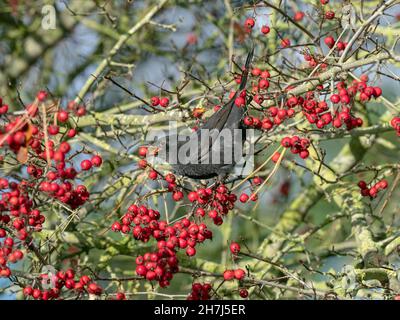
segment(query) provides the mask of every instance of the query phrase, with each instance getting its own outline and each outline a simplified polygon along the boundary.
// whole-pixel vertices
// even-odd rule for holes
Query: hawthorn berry
[[[282,48],[285,48],[290,46],[291,44],[290,40],[286,38],[281,40],[281,44]]]
[[[160,103],[160,98],[158,96],[154,96],[151,98],[151,102],[152,106],[158,106]]]
[[[64,110],[60,110],[57,114],[57,120],[62,123],[66,122],[67,120],[68,122],[69,116],[68,112]]]
[[[262,25],[261,31],[264,35],[268,34],[270,31],[270,27],[266,25],[264,25],[263,27]]]
[[[223,277],[225,281],[229,281],[234,279],[235,278],[235,274],[234,270],[225,270],[223,273]]]
[[[240,246],[237,242],[232,242],[230,245],[230,250],[232,254],[237,255],[240,251],[241,247]]]
[[[237,269],[235,270],[234,271],[234,275],[235,279],[240,280],[242,280],[245,276],[245,271],[242,269]]]
[[[332,11],[330,10],[325,13],[325,18],[329,20],[330,20],[334,19],[335,15],[336,14]]]
[[[329,47],[327,48],[333,48],[333,47],[335,43],[335,41],[333,37],[331,36],[329,36],[324,39],[324,43]]]
[[[282,155],[278,152],[275,152],[272,156],[271,160],[275,163],[277,163],[279,160],[281,156]]]
[[[91,161],[92,165],[96,167],[100,167],[102,165],[102,161],[103,161],[101,157],[102,156],[96,155],[92,157],[90,161]]]
[[[249,29],[252,29],[254,27],[255,23],[254,19],[252,18],[247,18],[244,23],[245,27]]]
[[[81,169],[85,171],[88,170],[90,170],[92,167],[92,162],[89,160],[83,160],[81,163]]]
[[[245,203],[249,200],[249,196],[247,194],[243,193],[239,198],[240,202]]]
[[[162,97],[164,98],[161,98],[159,102],[160,106],[165,108],[168,107],[169,103],[169,99],[166,97]]]
[[[245,298],[244,299],[248,297],[248,290],[243,288],[239,290],[239,294],[241,298]]]
[[[293,18],[295,21],[299,21],[303,20],[303,19],[305,15],[305,13],[301,11],[297,11],[294,16]]]

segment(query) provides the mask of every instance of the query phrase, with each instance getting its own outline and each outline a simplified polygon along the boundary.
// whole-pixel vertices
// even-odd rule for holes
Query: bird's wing
[[[222,131],[224,127],[238,127],[245,111],[245,108],[238,108],[233,111],[235,100],[242,91],[246,87],[248,76],[250,64],[252,60],[254,53],[254,43],[247,57],[241,79],[241,83],[239,88],[236,92],[234,96],[219,110],[207,120],[203,126],[193,134],[193,139],[196,134],[198,139],[194,139],[199,145],[199,152],[196,159],[200,162],[207,154],[212,147],[212,143],[211,138],[208,142],[206,141],[198,141],[201,134],[201,130],[204,129],[211,130],[215,129],[219,131]],[[217,139],[213,140],[216,141]]]
[[[241,83],[239,88],[236,92],[234,96],[219,110],[213,115],[209,118],[201,128],[204,129],[216,129],[221,131],[227,122],[230,115],[235,102],[235,100],[242,90],[245,89],[247,82],[249,69],[254,53],[254,44],[248,55],[246,59],[245,68],[242,74]],[[243,107],[238,109],[244,113]]]

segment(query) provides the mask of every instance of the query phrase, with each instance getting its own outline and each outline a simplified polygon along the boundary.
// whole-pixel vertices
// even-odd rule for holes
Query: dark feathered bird
[[[161,148],[165,148],[166,161],[170,163],[174,172],[180,175],[196,179],[207,179],[228,173],[235,165],[239,151],[241,155],[243,143],[246,138],[246,131],[243,126],[243,119],[246,109],[235,105],[235,101],[239,94],[245,89],[250,65],[254,51],[254,46],[249,53],[246,60],[245,67],[242,73],[240,86],[233,97],[219,110],[214,114],[195,132],[188,136],[184,136],[184,141],[179,141],[183,136],[172,135],[164,138]]]

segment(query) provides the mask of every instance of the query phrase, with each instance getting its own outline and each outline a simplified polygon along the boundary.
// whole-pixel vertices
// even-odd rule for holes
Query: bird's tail
[[[241,83],[239,88],[239,92],[241,92],[246,86],[248,77],[250,65],[252,61],[254,53],[254,48],[255,50],[254,42],[250,51],[247,56],[245,65],[245,69],[242,73],[241,79]]]

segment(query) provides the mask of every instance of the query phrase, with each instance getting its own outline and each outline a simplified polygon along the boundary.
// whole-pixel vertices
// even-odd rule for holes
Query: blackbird
[[[246,87],[249,69],[253,57],[254,49],[254,45],[247,57],[244,69],[242,72],[240,87],[229,101],[206,121],[198,130],[187,136],[171,135],[163,138],[159,145],[159,150],[164,148],[164,159],[171,165],[173,172],[179,175],[195,179],[208,179],[213,177],[225,175],[230,172],[236,163],[237,158],[242,156],[242,150],[243,144],[246,138],[246,131],[243,124],[243,118],[246,110],[245,106],[239,107],[235,105],[235,100]]]

